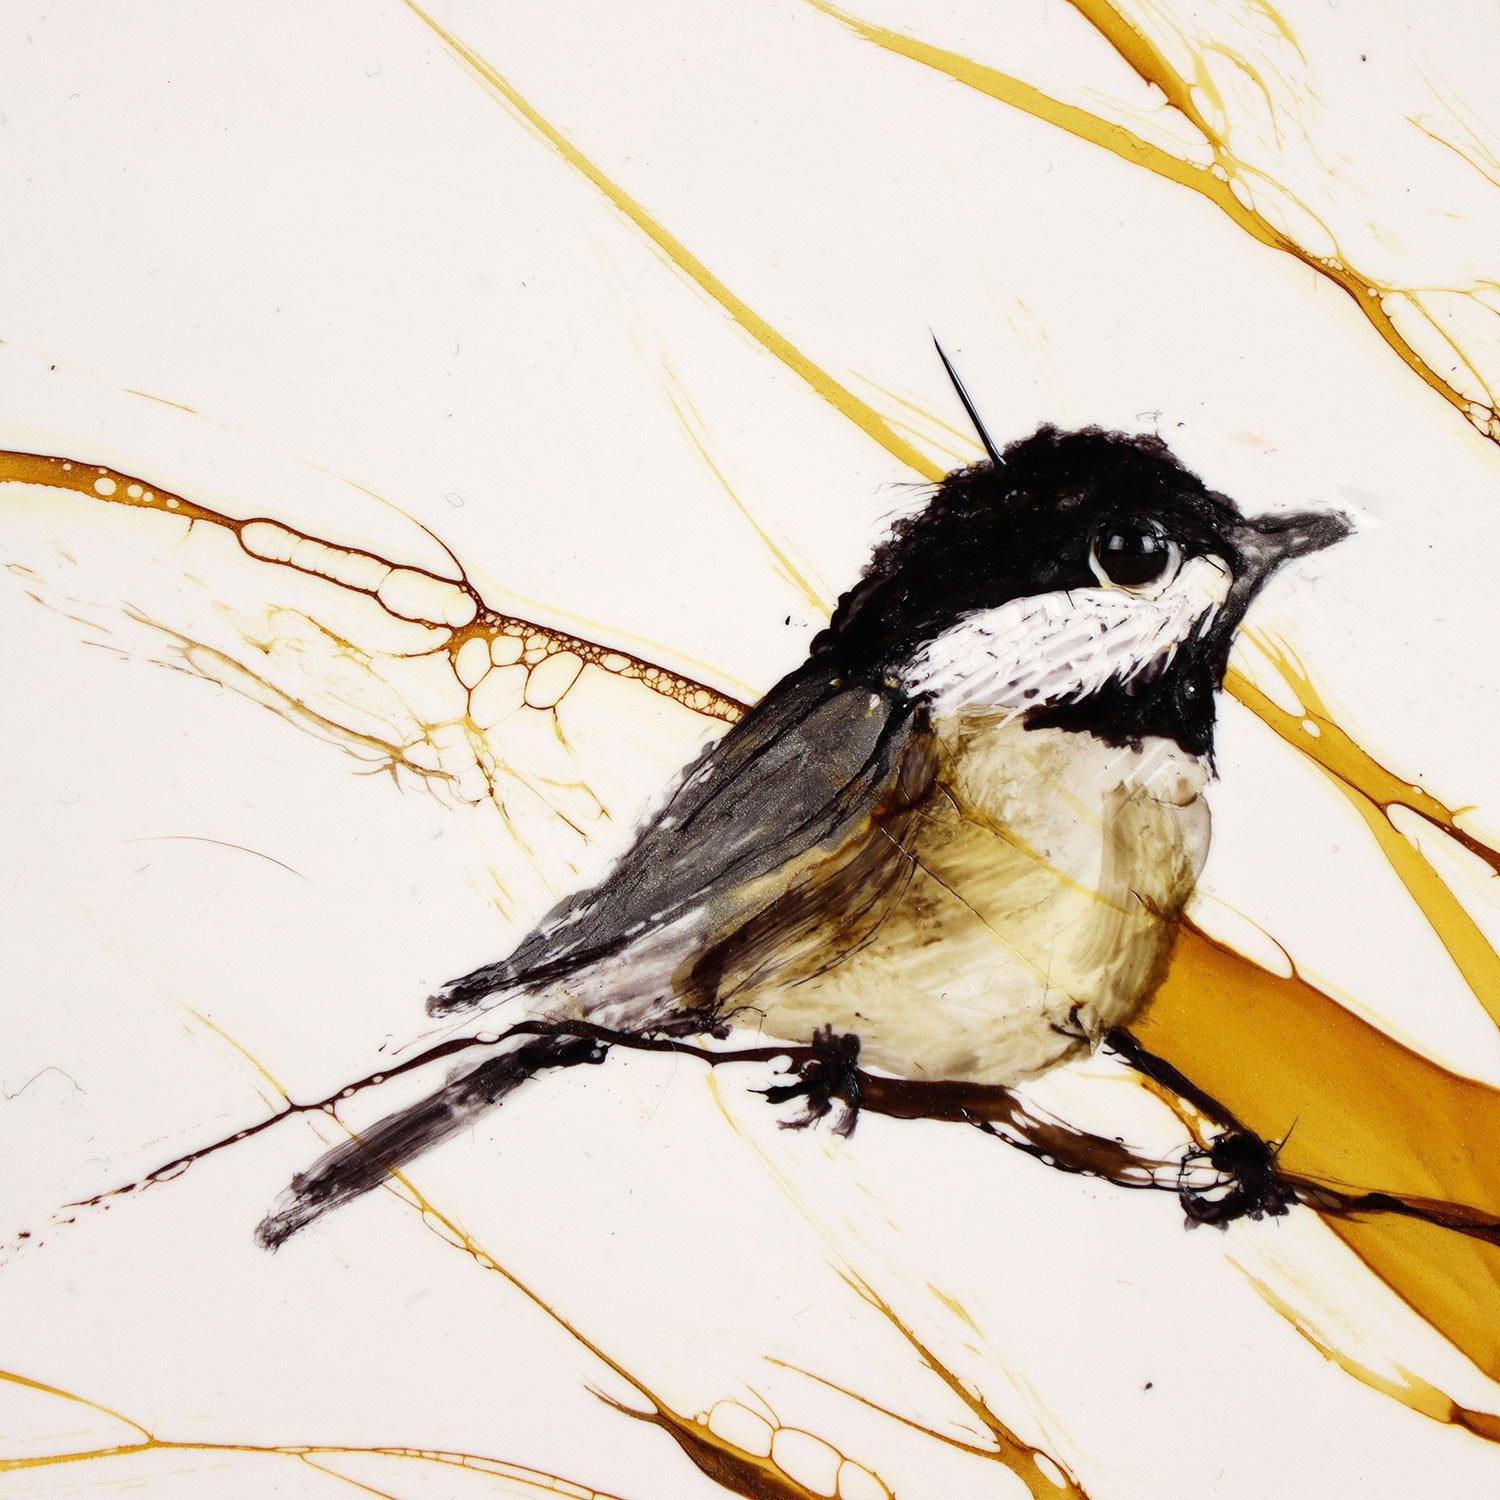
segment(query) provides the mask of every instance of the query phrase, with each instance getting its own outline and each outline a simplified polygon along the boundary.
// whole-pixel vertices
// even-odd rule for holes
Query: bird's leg
[[[1276,1162],[1281,1143],[1271,1144],[1251,1130],[1214,1097],[1203,1091],[1171,1064],[1148,1050],[1126,1030],[1114,1029],[1105,1036],[1105,1045],[1136,1071],[1178,1095],[1217,1127],[1220,1133],[1204,1147],[1191,1147],[1182,1156],[1177,1183],[1178,1198],[1191,1224],[1211,1224],[1221,1228],[1238,1219],[1283,1216],[1302,1198],[1297,1187],[1283,1176]]]
[[[1240,1123],[1232,1113],[1124,1031],[1110,1032],[1103,1043],[1142,1073],[1182,1097],[1218,1125],[1224,1134],[1176,1162],[1147,1158],[1114,1139],[1092,1135],[1042,1113],[1004,1086],[895,1078],[858,1069],[858,1038],[821,1032],[812,1046],[763,1046],[739,1049],[707,1048],[684,1038],[698,1034],[724,1040],[728,1027],[697,1017],[636,1031],[619,1031],[582,1021],[526,1020],[494,1036],[453,1038],[347,1085],[326,1099],[289,1103],[269,1116],[173,1160],[133,1182],[65,1206],[75,1211],[177,1176],[198,1161],[274,1127],[292,1115],[332,1112],[338,1103],[358,1092],[472,1049],[492,1052],[503,1043],[531,1038],[542,1045],[534,1052],[524,1045],[458,1077],[421,1104],[382,1121],[360,1141],[331,1151],[294,1189],[262,1227],[263,1242],[276,1243],[320,1214],[376,1184],[360,1180],[356,1157],[383,1181],[390,1166],[427,1148],[537,1072],[602,1061],[612,1048],[682,1054],[709,1065],[781,1063],[795,1068],[800,1082],[763,1091],[776,1102],[799,1096],[809,1099],[804,1125],[826,1116],[837,1098],[847,1112],[836,1128],[847,1134],[860,1112],[973,1125],[1055,1169],[1095,1177],[1125,1187],[1175,1191],[1193,1223],[1227,1224],[1237,1217],[1283,1214],[1293,1202],[1338,1219],[1388,1215],[1411,1218],[1500,1246],[1500,1218],[1473,1206],[1376,1190],[1348,1189],[1278,1169],[1275,1149]],[[1206,1166],[1215,1173],[1215,1183],[1200,1187],[1189,1174]]]
[[[1284,1216],[1300,1199],[1298,1191],[1279,1174],[1276,1158],[1280,1147],[1247,1130],[1227,1130],[1203,1147],[1191,1147],[1183,1154],[1178,1179],[1178,1198],[1191,1224],[1210,1224],[1223,1229],[1236,1219]],[[1210,1169],[1206,1182],[1202,1176],[1204,1167]]]
[[[842,1108],[833,1129],[844,1138],[852,1134],[868,1087],[881,1088],[885,1082],[866,1074],[858,1067],[861,1043],[857,1034],[837,1034],[831,1026],[817,1029],[809,1044],[721,1050],[701,1047],[686,1038],[702,1034],[722,1040],[729,1035],[728,1023],[712,1024],[710,1018],[696,1012],[634,1032],[617,1032],[584,1021],[522,1022],[515,1030],[539,1036],[589,1038],[604,1046],[646,1051],[670,1051],[699,1058],[712,1066],[773,1061],[789,1066],[797,1082],[773,1085],[758,1091],[774,1105],[801,1098],[807,1102],[801,1115],[782,1122],[783,1128],[805,1128],[828,1117],[836,1101]]]
[[[836,1036],[829,1027],[809,1046],[763,1046],[739,1049],[710,1049],[661,1031],[622,1033],[581,1022],[531,1022],[515,1027],[516,1034],[592,1039],[603,1046],[689,1055],[710,1066],[779,1062],[793,1066],[802,1081],[764,1091],[775,1102],[799,1096],[810,1099],[806,1119],[788,1123],[802,1126],[827,1115],[835,1098],[861,1112],[908,1120],[924,1119],[973,1125],[1057,1171],[1090,1176],[1122,1187],[1175,1192],[1191,1223],[1227,1224],[1236,1218],[1284,1214],[1296,1203],[1327,1216],[1347,1219],[1389,1214],[1435,1225],[1500,1246],[1500,1221],[1493,1213],[1465,1205],[1374,1190],[1350,1190],[1280,1170],[1276,1150],[1242,1123],[1225,1107],[1123,1030],[1107,1033],[1103,1043],[1148,1077],[1173,1091],[1220,1127],[1222,1134],[1205,1148],[1195,1148],[1176,1161],[1148,1157],[1115,1139],[1085,1132],[1034,1107],[1015,1091],[1000,1085],[895,1078],[857,1068],[858,1038]],[[1215,1181],[1201,1186],[1190,1174],[1207,1166]],[[722,1039],[723,1028],[700,1028]]]
[[[775,1085],[759,1091],[774,1105],[796,1098],[806,1100],[804,1112],[798,1117],[781,1122],[784,1128],[805,1128],[827,1117],[836,1101],[843,1107],[833,1128],[838,1135],[846,1137],[852,1134],[861,1108],[864,1076],[857,1065],[860,1051],[860,1038],[853,1034],[836,1034],[830,1025],[816,1031],[809,1046],[793,1061],[797,1083]]]

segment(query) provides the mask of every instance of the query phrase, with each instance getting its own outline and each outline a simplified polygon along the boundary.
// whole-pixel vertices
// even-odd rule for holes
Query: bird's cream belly
[[[1084,1051],[1107,1029],[1130,1020],[1160,983],[1179,917],[1207,853],[1206,767],[1168,741],[1150,741],[1139,751],[1109,747],[1087,735],[969,719],[943,727],[943,769],[936,799],[901,841],[912,866],[909,883],[872,936],[841,960],[783,988],[768,986],[753,999],[767,1034],[801,1043],[825,1025],[860,1036],[864,1063],[903,1076],[1014,1084]]]

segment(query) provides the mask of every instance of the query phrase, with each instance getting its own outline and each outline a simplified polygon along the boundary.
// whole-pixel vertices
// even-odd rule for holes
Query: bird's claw
[[[1178,1196],[1191,1227],[1206,1223],[1223,1229],[1234,1220],[1284,1216],[1297,1201],[1295,1190],[1280,1176],[1275,1163],[1279,1149],[1247,1130],[1231,1130],[1213,1140],[1207,1147],[1195,1147],[1185,1152],[1178,1172]]]
[[[849,1137],[857,1122],[861,1100],[860,1072],[857,1065],[860,1051],[860,1038],[853,1034],[836,1034],[829,1025],[815,1032],[806,1054],[795,1067],[796,1083],[774,1085],[759,1091],[772,1104],[781,1104],[797,1097],[806,1101],[802,1115],[781,1122],[782,1128],[806,1128],[828,1117],[836,1100],[843,1107],[833,1127],[839,1136]]]

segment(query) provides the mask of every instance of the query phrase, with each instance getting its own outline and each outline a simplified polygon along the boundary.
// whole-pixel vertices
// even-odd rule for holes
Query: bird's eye
[[[1128,589],[1142,589],[1175,575],[1181,560],[1180,548],[1152,522],[1108,523],[1098,531],[1091,545],[1089,561],[1092,570],[1101,583]]]

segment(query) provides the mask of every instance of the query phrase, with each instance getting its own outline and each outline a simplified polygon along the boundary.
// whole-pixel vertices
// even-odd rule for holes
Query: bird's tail
[[[443,1017],[475,1008],[483,1001],[495,994],[513,987],[523,974],[512,960],[503,960],[482,967],[447,983],[427,999],[426,1008],[430,1016]]]
[[[515,1089],[539,1072],[603,1059],[605,1049],[595,1040],[578,1037],[539,1037],[455,1077],[429,1097],[382,1120],[365,1133],[330,1150],[305,1173],[299,1173],[255,1231],[260,1245],[273,1250],[314,1220],[377,1187],[409,1161],[470,1125],[479,1115],[501,1103]]]

